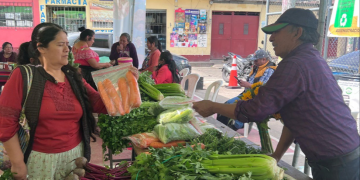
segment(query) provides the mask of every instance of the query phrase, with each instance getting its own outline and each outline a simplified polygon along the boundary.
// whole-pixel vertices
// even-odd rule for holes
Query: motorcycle
[[[223,64],[222,73],[222,77],[225,82],[229,82],[230,75],[232,64],[232,60],[234,56],[235,55],[236,55],[237,69],[237,74],[238,78],[244,79],[248,79],[247,78],[251,71],[253,64],[253,62],[249,59],[253,57],[253,54],[248,55],[246,58],[244,58],[239,55],[235,54],[231,52],[227,52],[229,56],[223,56],[225,64]]]

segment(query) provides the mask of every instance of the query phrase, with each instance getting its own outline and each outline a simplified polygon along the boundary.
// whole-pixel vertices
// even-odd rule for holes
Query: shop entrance
[[[69,7],[51,6],[47,6],[47,22],[49,22],[57,24],[62,27],[68,32],[78,32],[78,28],[83,26],[86,27],[86,12],[85,7]]]
[[[166,10],[147,10],[146,13],[146,38],[152,36],[156,36],[161,44],[162,50],[165,50],[166,48]]]
[[[224,55],[229,55],[226,53],[231,52],[246,57],[250,54],[254,53],[257,48],[258,40],[259,16],[259,12],[213,12],[212,17],[211,55],[211,59],[222,59]]]

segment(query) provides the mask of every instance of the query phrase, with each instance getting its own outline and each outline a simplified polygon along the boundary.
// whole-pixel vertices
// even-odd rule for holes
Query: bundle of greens
[[[162,84],[152,85],[161,92],[165,97],[170,96],[177,96],[186,97],[185,95],[185,91],[183,89],[180,84],[176,83],[164,83],[166,84]]]
[[[158,122],[162,124],[173,123],[186,123],[190,121],[190,120],[194,118],[194,113],[192,109],[193,108],[187,107],[186,108],[182,108],[170,109],[161,113],[157,118]]]
[[[240,140],[238,140],[232,137],[228,137],[227,135],[223,135],[222,133],[215,129],[207,129],[206,132],[197,138],[193,140],[192,139],[192,144],[202,143],[205,145],[205,149],[208,150],[214,151],[218,151],[219,154],[229,154],[227,155],[234,154],[262,154],[262,151],[246,144],[246,143]]]
[[[162,142],[165,144],[176,140],[188,140],[193,139],[199,136],[201,134],[189,123],[185,123],[181,124],[175,123],[169,123],[164,125],[160,124],[159,124],[155,126],[154,131],[155,134],[160,140]]]
[[[197,145],[192,148],[189,146],[183,147],[183,146],[167,148],[157,149],[150,148],[150,154],[143,153],[136,157],[136,161],[128,168],[128,172],[130,172],[133,180],[141,179],[162,180],[171,180],[175,179],[180,180],[195,180],[199,179],[210,180],[238,180],[240,176],[235,176],[231,174],[210,174],[204,167],[201,162],[203,160],[207,160],[214,152],[202,150],[200,146]],[[244,174],[241,180],[251,180],[251,178],[247,178]]]
[[[124,138],[131,135],[139,133],[147,132],[151,132],[154,128],[157,123],[155,116],[151,115],[148,111],[149,106],[153,105],[155,103],[144,102],[139,108],[133,109],[130,113],[123,116],[110,116],[101,114],[99,116],[98,126],[101,128],[100,135],[103,141],[103,151],[105,152],[107,147],[112,150],[113,154],[117,154],[122,152],[123,148],[125,148],[129,146],[130,141]]]
[[[140,91],[141,96],[143,101],[151,101],[149,100],[155,101],[159,101],[163,99],[164,97],[164,96],[160,91],[153,87],[153,85],[155,85],[154,81],[151,77],[151,72],[147,71],[142,73],[139,75],[138,83]]]

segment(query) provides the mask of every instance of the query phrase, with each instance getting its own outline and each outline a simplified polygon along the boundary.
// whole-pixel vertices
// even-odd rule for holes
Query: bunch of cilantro
[[[130,141],[123,138],[131,135],[146,132],[151,132],[154,128],[157,123],[156,116],[151,115],[148,111],[149,107],[154,103],[147,102],[142,104],[139,108],[134,109],[128,114],[121,116],[111,116],[100,114],[98,118],[98,125],[101,129],[100,134],[101,139],[102,138],[103,142],[102,146],[104,153],[107,147],[112,150],[113,154],[117,154],[121,153],[124,148],[129,147]]]
[[[211,151],[217,151],[219,155],[220,154],[229,154],[227,155],[236,154],[264,154],[261,150],[248,145],[243,141],[236,139],[233,137],[228,137],[227,135],[223,135],[222,133],[215,129],[211,129],[207,129],[205,133],[192,141],[192,144],[202,143],[205,145],[205,149]]]
[[[191,146],[183,146],[168,148],[158,149],[150,148],[150,154],[143,153],[137,156],[135,162],[127,169],[131,174],[133,180],[147,179],[156,180],[199,180],[238,180],[240,177],[229,174],[211,174],[205,169],[201,163],[202,160],[208,159],[208,157],[216,152],[209,151],[203,150],[200,146],[196,145],[193,149]],[[251,178],[247,178],[246,175],[243,175],[241,180],[251,180]]]

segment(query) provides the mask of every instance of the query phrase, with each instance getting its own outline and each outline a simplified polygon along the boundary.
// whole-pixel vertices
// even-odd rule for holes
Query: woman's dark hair
[[[130,39],[130,35],[127,33],[123,33],[119,36],[122,37],[122,36],[126,37],[127,41],[130,43],[131,42]]]
[[[40,63],[39,59],[38,58],[35,54],[36,49],[34,49],[31,42],[34,41],[36,41],[36,39],[38,35],[39,30],[44,27],[50,26],[54,26],[60,28],[62,27],[59,25],[47,22],[46,22],[38,24],[34,29],[31,35],[31,41],[27,42],[21,44],[19,50],[19,54],[17,58],[17,63],[21,65],[30,64],[30,58],[32,58],[35,60],[31,63],[34,65],[39,65]]]
[[[158,40],[156,36],[151,36],[147,38],[147,41],[152,44],[153,43],[155,43],[155,45],[161,53],[162,51],[161,44]]]
[[[90,41],[93,36],[94,36],[95,32],[93,30],[87,29],[85,27],[81,27],[77,29],[81,32],[80,36],[80,40],[83,41]]]
[[[297,30],[300,26],[303,30],[302,34],[299,39],[300,40],[305,43],[312,43],[314,45],[318,44],[320,38],[320,34],[317,31],[317,29],[310,28],[296,25],[291,24],[290,32],[298,31]]]
[[[96,127],[96,122],[94,117],[92,114],[93,109],[92,108],[87,92],[82,80],[82,76],[78,71],[77,69],[73,67],[69,64],[68,64],[63,67],[69,70],[74,74],[73,77],[78,87],[79,87],[80,93],[82,95],[85,105],[85,109],[87,109],[87,119],[89,126],[90,131],[89,134],[91,138],[96,142],[96,138],[91,134],[96,132],[95,131]],[[48,27],[44,27],[40,28],[34,41],[31,42],[31,46],[35,49],[36,49],[35,54],[36,58],[40,56],[40,52],[37,49],[37,47],[44,47],[44,48],[48,47],[49,43],[54,40],[57,34],[62,31],[66,33],[61,27],[57,26],[46,26]]]
[[[9,44],[10,44],[12,48],[12,44],[9,42],[4,42],[2,45],[2,50],[5,50],[5,47]]]
[[[180,79],[177,67],[173,59],[173,58],[172,54],[168,51],[167,50],[163,52],[162,52],[160,56],[160,60],[164,60],[166,65],[167,63],[168,65],[168,67],[172,74],[173,78],[173,82],[176,83],[180,83]],[[162,68],[160,67],[162,66],[158,67],[158,69]]]
[[[26,43],[22,43],[19,48],[19,53],[17,57],[17,63],[18,65],[22,65],[31,64],[36,65],[40,64],[40,62],[38,58],[36,56],[34,50],[33,52],[33,48],[29,48],[31,47],[31,42],[24,42]],[[34,61],[32,62],[30,61],[31,57]]]

